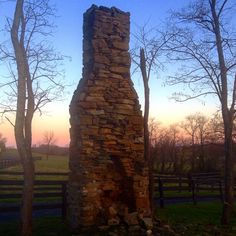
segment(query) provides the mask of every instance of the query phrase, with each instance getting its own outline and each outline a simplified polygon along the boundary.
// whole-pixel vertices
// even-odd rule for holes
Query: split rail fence
[[[154,175],[155,191],[155,199],[160,206],[161,207],[168,203],[187,202],[192,202],[196,205],[198,201],[204,201],[207,199],[219,199],[224,202],[224,194],[223,196],[224,188],[222,178],[219,172],[214,172],[210,173],[196,173],[189,176],[159,175]],[[34,211],[40,210],[61,209],[61,217],[65,218],[67,210],[67,179],[68,173],[56,173],[40,172],[35,174],[36,178],[34,188],[34,199],[35,201],[33,207]],[[0,212],[19,212],[23,185],[22,172],[0,171]]]
[[[219,172],[210,172],[206,173],[195,173],[188,176],[161,175],[154,175],[155,191],[155,199],[161,207],[164,207],[165,203],[187,202],[192,201],[194,205],[199,201],[205,201],[211,199],[220,199],[223,203],[224,199],[224,188],[222,176]]]
[[[68,173],[57,173],[39,172],[35,174],[36,179],[34,186],[34,198],[33,211],[42,210],[61,209],[61,215],[64,219],[66,217],[67,201],[67,189],[66,191],[67,179]],[[23,181],[22,176],[22,172],[0,171],[0,212],[19,212],[22,195]]]
[[[4,169],[9,167],[19,165],[20,164],[20,160],[5,159],[1,159],[3,160],[0,160],[0,169]]]

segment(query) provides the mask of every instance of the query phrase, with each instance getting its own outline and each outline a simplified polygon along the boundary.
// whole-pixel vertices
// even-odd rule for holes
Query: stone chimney
[[[107,225],[120,224],[121,220],[128,219],[129,214],[134,213],[148,215],[150,211],[148,192],[148,174],[144,159],[143,130],[143,120],[137,95],[130,77],[130,63],[129,44],[130,24],[129,13],[123,12],[116,8],[98,7],[94,5],[84,13],[84,21],[83,30],[84,34],[83,43],[83,76],[73,96],[70,106],[70,122],[71,126],[70,133],[71,140],[70,145],[70,155],[69,166],[70,170],[68,187],[69,217],[73,229]]]

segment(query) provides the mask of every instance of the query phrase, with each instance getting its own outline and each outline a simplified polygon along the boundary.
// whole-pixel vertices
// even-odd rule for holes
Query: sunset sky
[[[178,9],[190,1],[186,0],[180,0],[176,1],[172,0],[109,0],[96,0],[92,1],[88,0],[50,0],[55,3],[58,10],[57,14],[58,16],[55,20],[56,29],[53,37],[51,40],[56,49],[64,55],[71,57],[71,61],[69,60],[65,61],[65,82],[70,85],[65,94],[63,101],[59,101],[49,105],[45,108],[46,114],[39,116],[35,116],[33,126],[33,143],[38,144],[42,143],[43,133],[46,131],[53,131],[57,140],[57,144],[64,146],[69,144],[69,104],[74,91],[82,75],[82,34],[83,14],[92,4],[103,5],[108,7],[115,6],[124,11],[129,11],[131,15],[131,33],[135,32],[135,25],[143,25],[146,21],[150,22],[150,26],[158,26],[168,15],[169,9]],[[157,74],[153,75],[150,82],[151,93],[150,116],[155,118],[165,124],[175,123],[181,120],[188,114],[199,111],[206,115],[212,113],[217,107],[217,101],[213,100],[204,104],[200,101],[191,101],[183,103],[178,103],[169,99],[173,92],[181,90],[181,88],[164,86],[163,84],[166,77],[171,71],[171,66],[167,66],[169,67]],[[9,16],[13,14],[14,7],[14,3],[5,2],[0,4],[0,30],[4,27],[5,16]],[[15,145],[14,139],[13,128],[4,118],[0,126],[0,131],[8,140],[7,145]],[[140,99],[140,103],[143,104],[143,84],[140,76],[136,73],[132,78]],[[0,77],[5,73],[0,67],[1,72]],[[7,35],[2,36],[7,38]]]

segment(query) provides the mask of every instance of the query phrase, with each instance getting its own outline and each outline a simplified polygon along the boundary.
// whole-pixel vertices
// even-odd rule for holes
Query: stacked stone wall
[[[73,96],[70,106],[70,122],[71,126],[70,133],[71,138],[70,149],[70,170],[68,190],[69,212],[70,221],[73,228],[107,225],[120,223],[120,216],[126,216],[132,212],[138,212],[144,214],[150,214],[148,195],[148,177],[144,159],[143,130],[143,120],[137,95],[130,77],[130,69],[129,38],[130,24],[129,13],[125,13],[116,8],[97,7],[93,5],[84,15],[83,64],[83,76]]]

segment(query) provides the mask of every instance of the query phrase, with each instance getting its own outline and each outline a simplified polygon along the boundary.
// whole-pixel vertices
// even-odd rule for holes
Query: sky
[[[69,56],[72,60],[66,60],[64,64],[65,74],[65,82],[70,85],[66,90],[64,98],[60,101],[50,104],[45,108],[46,112],[42,116],[36,115],[33,122],[33,143],[37,145],[41,144],[43,139],[43,134],[47,131],[53,131],[58,145],[65,146],[69,145],[69,104],[74,91],[82,75],[82,42],[83,34],[82,30],[83,20],[83,13],[93,4],[110,7],[114,6],[124,11],[130,12],[131,22],[131,33],[135,32],[135,25],[142,26],[145,22],[150,22],[151,26],[159,26],[166,18],[170,9],[178,9],[185,5],[190,0],[164,0],[96,0],[92,1],[88,0],[49,0],[57,5],[57,17],[54,22],[57,27],[51,40],[55,48],[64,55]],[[150,117],[154,117],[163,124],[169,124],[178,122],[183,119],[186,115],[200,111],[204,114],[209,114],[215,111],[217,104],[215,101],[203,104],[201,101],[191,101],[183,103],[178,103],[170,99],[172,93],[179,90],[179,88],[164,86],[164,81],[171,68],[168,68],[152,76],[150,83]],[[9,122],[4,119],[0,125],[0,131],[7,140],[7,146],[15,146],[13,128]],[[0,29],[4,27],[5,16],[13,15],[14,3],[8,3],[4,2],[0,4]],[[143,110],[143,85],[140,75],[135,74],[132,78],[136,90]],[[0,76],[4,73],[2,69]]]

